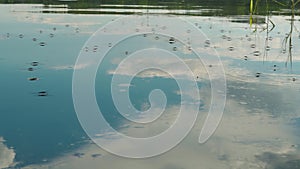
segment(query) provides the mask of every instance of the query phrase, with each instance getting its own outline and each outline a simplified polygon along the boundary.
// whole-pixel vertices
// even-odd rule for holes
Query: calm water
[[[289,42],[285,45],[284,40],[291,31],[291,16],[276,15],[269,18],[276,25],[270,32],[272,25],[265,16],[254,16],[257,20],[250,28],[248,15],[200,16],[222,11],[222,9],[167,10],[160,6],[153,7],[149,10],[139,7],[124,7],[113,8],[109,6],[99,9],[69,9],[65,6],[51,6],[18,4],[11,5],[4,4],[0,6],[0,92],[0,168],[95,168],[186,168],[235,168],[260,168],[275,169],[300,168],[299,136],[300,118],[300,47],[300,18],[296,15],[291,36],[291,54],[289,50]],[[216,54],[209,51],[214,48],[221,58],[225,70],[227,82],[227,98],[223,118],[218,129],[208,142],[200,144],[196,141],[208,111],[211,97],[208,75],[203,65],[196,60],[196,56],[180,44],[178,46],[170,45],[169,37],[152,34],[145,36],[134,36],[115,46],[108,54],[97,73],[95,84],[96,95],[99,106],[112,127],[123,133],[137,137],[153,136],[167,129],[175,121],[180,101],[179,88],[175,80],[164,72],[152,70],[143,71],[135,77],[130,84],[119,84],[120,92],[126,92],[129,85],[130,98],[134,106],[139,110],[149,109],[148,95],[154,89],[160,89],[164,91],[168,100],[165,113],[157,122],[146,125],[131,123],[119,115],[113,104],[110,92],[110,84],[114,71],[122,59],[133,52],[147,46],[163,48],[175,53],[185,60],[194,73],[200,74],[197,81],[201,96],[200,113],[195,126],[186,139],[175,148],[160,156],[146,159],[136,160],[117,157],[97,147],[86,135],[77,119],[72,100],[72,75],[74,69],[84,69],[86,65],[74,66],[80,52],[97,52],[98,46],[84,46],[89,37],[102,26],[130,13],[160,14],[171,17],[175,14],[188,21],[207,36],[199,46],[202,50],[202,54],[209,57]],[[156,64],[164,65],[180,75],[184,75],[168,59],[161,57]],[[144,64],[139,60],[135,60],[120,76],[127,76],[131,74],[131,66]],[[193,98],[193,92],[185,94]],[[216,65],[209,65],[211,70]]]

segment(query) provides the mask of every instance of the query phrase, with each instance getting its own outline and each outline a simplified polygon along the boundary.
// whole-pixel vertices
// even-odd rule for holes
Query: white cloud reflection
[[[263,169],[267,166],[267,161],[261,161],[256,157],[266,152],[275,153],[281,155],[295,153],[296,147],[290,146],[297,144],[294,134],[289,130],[289,126],[285,125],[285,117],[274,118],[272,115],[273,112],[268,107],[272,106],[272,99],[260,104],[268,104],[267,108],[260,108],[254,107],[255,103],[248,100],[248,105],[240,104],[240,99],[237,93],[230,93],[238,96],[234,97],[228,97],[226,107],[222,121],[215,134],[204,144],[197,144],[198,136],[206,116],[204,112],[201,112],[194,128],[187,138],[175,148],[168,152],[157,157],[137,160],[117,157],[100,149],[94,144],[88,145],[77,151],[86,154],[80,158],[75,157],[71,154],[58,159],[53,163],[38,167],[43,168],[50,167],[56,169],[71,169],[88,167],[93,169],[101,166],[105,168],[117,169],[122,168],[126,169],[137,168],[151,169],[155,168],[160,169],[177,168],[194,169],[196,165],[201,168],[226,169],[252,168],[257,169]],[[122,130],[123,133],[130,134],[141,134],[149,131],[153,133],[172,124],[176,116],[176,109],[179,108],[175,106],[168,109],[170,113],[162,118],[161,122],[157,124],[147,128],[135,125],[127,125]],[[253,94],[256,95],[254,92],[260,93],[262,91],[257,91],[250,87]],[[209,97],[203,97],[205,103],[209,101]],[[29,166],[25,169],[31,169],[37,166]],[[102,154],[96,158],[92,154]],[[291,92],[289,91],[275,91],[278,92]],[[286,101],[291,101],[295,98],[291,98]],[[121,144],[119,148],[124,148]],[[98,135],[102,137],[106,135]]]
[[[83,64],[69,65],[59,65],[50,67],[50,69],[57,70],[71,70],[69,69],[77,70],[84,69],[94,63],[81,63]]]
[[[8,148],[4,143],[5,141],[1,136],[0,138],[0,169],[2,169],[13,166],[14,164],[15,155],[16,155],[13,149]]]
[[[179,69],[175,66],[173,65],[183,64],[179,61],[171,61],[167,58],[161,57],[158,63],[157,64],[162,67],[167,67],[170,72],[165,72],[160,70],[154,69],[148,69],[144,71],[137,74],[137,77],[142,77],[146,78],[153,77],[157,77],[172,78],[169,73],[171,73],[176,76],[179,77],[183,77],[187,76],[190,72],[186,72]],[[136,74],[136,71],[137,67],[144,68],[147,63],[152,62],[153,62],[153,58],[149,57],[146,60],[144,56],[143,58],[137,59],[127,63],[126,67],[122,67],[123,72],[119,72],[119,76],[120,75],[132,76]],[[207,78],[207,72],[205,68],[199,59],[183,59],[183,60],[189,67],[195,76],[195,80],[196,79],[198,75],[198,78]],[[108,74],[115,74],[115,70],[110,70],[109,69]]]

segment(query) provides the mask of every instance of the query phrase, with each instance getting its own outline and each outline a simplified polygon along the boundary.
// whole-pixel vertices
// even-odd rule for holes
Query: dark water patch
[[[252,110],[261,109],[265,111],[271,115],[269,116],[274,118],[278,117],[282,117],[286,118],[289,113],[298,111],[297,106],[290,103],[295,103],[294,98],[298,96],[293,89],[287,89],[283,92],[279,93],[276,86],[270,85],[262,85],[259,83],[231,81],[228,80],[227,87],[228,85],[228,90],[227,95],[233,95],[237,96],[233,99],[237,102],[246,102],[249,104],[244,105],[248,110]],[[260,72],[258,72],[259,78],[263,78]],[[253,78],[256,78],[256,73]]]
[[[264,152],[263,154],[254,156],[259,160],[267,164],[265,168],[268,169],[300,169],[300,156],[296,154],[279,154],[271,152]]]

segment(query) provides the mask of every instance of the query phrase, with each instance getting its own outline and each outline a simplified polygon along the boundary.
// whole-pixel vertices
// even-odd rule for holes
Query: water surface
[[[184,10],[166,9],[160,6],[146,7],[107,6],[99,9],[69,9],[67,5],[46,7],[40,4],[1,4],[0,9],[0,48],[1,52],[0,59],[0,103],[0,168],[12,167],[31,168],[98,168],[102,166],[106,168],[194,168],[199,165],[203,168],[265,168],[269,169],[286,167],[295,168],[299,167],[300,156],[298,148],[299,140],[299,115],[300,90],[299,33],[300,25],[298,15],[294,21],[294,30],[292,34],[292,62],[290,62],[288,47],[284,48],[284,40],[290,31],[291,16],[269,16],[275,26],[273,30],[268,32],[272,24],[263,16],[257,16],[257,22],[250,27],[248,15],[204,16],[207,10],[213,13],[223,9],[198,9]],[[181,17],[205,33],[207,37],[199,47],[203,48],[203,54],[214,55],[207,49],[215,49],[221,58],[225,69],[227,81],[227,100],[223,118],[217,131],[207,143],[198,145],[197,140],[210,104],[210,84],[203,64],[196,64],[195,57],[177,45],[181,57],[187,59],[192,71],[199,74],[198,84],[201,97],[201,104],[199,117],[190,135],[178,146],[165,154],[148,159],[136,160],[120,158],[102,150],[91,142],[79,124],[72,104],[72,74],[74,69],[84,69],[85,65],[73,67],[80,51],[87,50],[91,52],[98,49],[94,46],[83,46],[89,37],[102,26],[126,14],[152,13]],[[136,109],[143,110],[149,107],[148,95],[151,90],[158,88],[166,93],[168,100],[167,108],[164,114],[157,122],[147,125],[130,123],[119,116],[112,102],[109,86],[113,73],[111,71],[124,56],[117,53],[124,50],[130,52],[141,46],[151,45],[168,48],[169,41],[162,36],[155,42],[155,36],[150,35],[146,37],[134,37],[127,39],[126,43],[117,46],[109,54],[102,67],[98,71],[96,81],[96,94],[99,106],[103,106],[104,114],[113,127],[121,132],[138,137],[155,135],[169,127],[176,118],[180,101],[180,95],[175,81],[163,72],[151,70],[141,73],[129,84],[120,84],[120,91],[127,91],[121,87],[129,85],[131,99]],[[168,60],[163,58],[156,63],[166,65],[177,71]],[[130,68],[119,76],[130,75]],[[139,59],[131,65],[139,64]],[[192,92],[186,94],[194,97]],[[214,64],[209,67],[214,70]]]

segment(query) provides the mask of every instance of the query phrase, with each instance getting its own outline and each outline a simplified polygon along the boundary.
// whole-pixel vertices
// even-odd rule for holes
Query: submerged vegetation
[[[271,13],[272,11],[268,7],[274,4],[275,4],[279,5],[282,9],[286,9],[288,11],[287,14],[289,14],[291,18],[290,19],[290,26],[289,31],[284,38],[282,42],[282,53],[285,54],[287,50],[287,59],[285,64],[286,68],[289,64],[292,69],[292,59],[293,53],[292,55],[293,42],[292,44],[293,31],[296,30],[299,34],[299,30],[295,27],[294,23],[295,19],[295,16],[297,12],[297,6],[300,2],[300,0],[281,1],[273,0],[265,0],[266,12],[267,19],[266,22],[266,29],[263,29],[267,31],[265,46],[266,48],[268,45],[269,33],[273,30],[276,25],[274,24],[270,18]],[[254,4],[253,0],[250,0],[250,5],[249,12],[250,10],[250,14],[249,23],[251,28],[254,20],[253,16],[259,14],[258,11],[258,4],[263,0],[256,0],[254,7],[253,4]],[[267,57],[267,52],[265,52],[265,57]],[[270,29],[269,26],[271,23],[272,27]],[[255,27],[254,32],[258,29]]]

